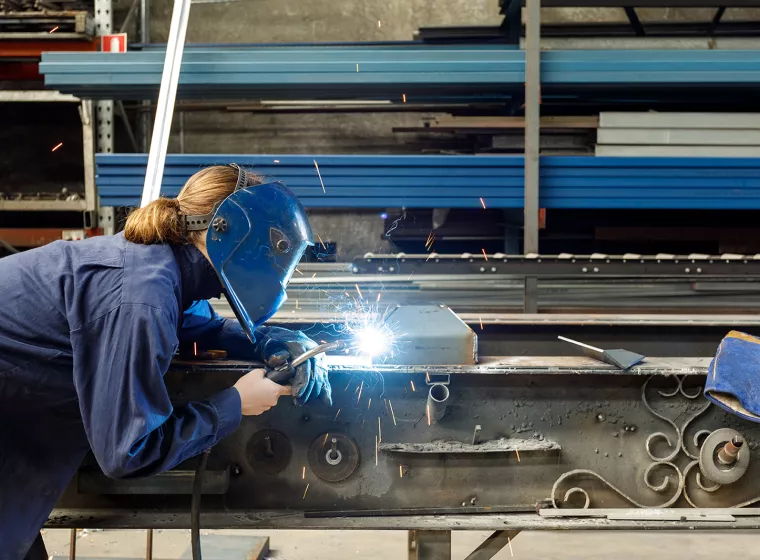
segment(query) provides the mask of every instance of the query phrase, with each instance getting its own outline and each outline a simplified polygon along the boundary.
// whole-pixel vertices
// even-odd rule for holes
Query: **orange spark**
[[[515,452],[516,450],[516,454],[517,456],[518,462],[520,462],[519,450],[516,449]]]
[[[307,493],[309,488],[309,484],[307,484],[307,485],[304,492],[302,499],[305,499]]]
[[[306,466],[303,466],[302,471],[302,479],[306,480],[305,479],[306,471]]]
[[[400,476],[402,479],[403,475],[403,466],[401,465],[399,465],[399,470]]]
[[[379,303],[381,298],[381,294],[383,293],[379,292],[377,295],[377,302]]]
[[[302,275],[304,274],[296,267],[295,270],[297,272]]]
[[[322,445],[323,449],[326,444],[327,438],[328,440],[329,433],[327,433],[326,432],[325,437]]]
[[[389,398],[388,402],[392,416],[394,424],[394,426],[397,425],[396,422],[395,416],[390,399]]]
[[[486,261],[488,261],[488,258],[485,250],[483,247],[482,252]]]
[[[410,380],[410,384],[413,392],[417,391],[416,390],[415,386],[412,380]]]
[[[511,540],[508,533],[507,532],[508,543],[510,551],[510,553],[512,557],[514,556],[512,547],[511,542]]]
[[[334,418],[334,421],[338,419],[337,418],[339,414],[342,409],[339,408],[337,413],[336,414]]]
[[[483,326],[482,317],[479,316],[480,327],[482,331],[484,327]]]
[[[428,403],[426,406],[426,410],[428,425],[431,425],[430,409],[430,405]]]
[[[381,427],[380,418],[378,415],[378,439],[381,443],[382,439],[381,432]]]
[[[324,250],[326,250],[326,246],[321,237],[317,232],[317,236],[320,242],[323,247]]]
[[[356,71],[358,74],[359,70],[359,65],[360,64],[356,63]]]
[[[56,26],[50,30],[49,33],[51,34],[58,30],[59,28],[59,26]]]
[[[483,198],[481,197],[480,196],[480,201],[483,208],[484,209],[486,209],[486,203],[485,203]]]
[[[316,272],[312,275],[312,279],[316,277],[317,273]]]
[[[371,404],[371,400],[372,400],[370,396],[368,403],[368,409],[370,408]]]
[[[361,291],[358,285],[356,282],[355,287],[360,299],[363,299],[363,296]]]
[[[405,104],[406,100],[406,94],[404,94],[406,93],[402,94],[402,100]]]
[[[53,147],[51,151],[54,152],[56,151],[63,146],[63,143],[61,142],[54,147]]]
[[[426,379],[427,383],[430,383],[430,379],[429,372],[426,372]]]
[[[326,192],[323,180],[319,169],[318,164],[315,159],[313,161],[318,175],[323,192],[323,193],[327,193]],[[358,64],[357,66],[357,72],[358,70]]]
[[[360,401],[363,387],[363,382],[362,380],[359,390],[358,398],[357,401],[357,405],[359,401]]]
[[[194,352],[194,356],[196,356],[198,355],[197,350],[197,342],[194,342],[193,344]]]
[[[376,435],[375,439],[376,441],[375,451],[376,467],[378,464],[378,457],[379,447],[378,436]]]

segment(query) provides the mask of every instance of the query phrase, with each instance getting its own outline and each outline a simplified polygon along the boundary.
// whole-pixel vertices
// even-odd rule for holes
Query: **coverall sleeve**
[[[246,360],[260,360],[261,356],[244,331],[237,320],[223,318],[217,314],[208,301],[196,301],[184,312],[182,326],[179,337],[182,344],[198,343],[199,348],[206,350],[214,349],[227,351],[228,355],[231,359]],[[259,333],[257,329],[257,339]]]
[[[194,402],[175,408],[171,404],[163,378],[177,346],[176,326],[164,310],[142,304],[122,304],[117,308],[71,332],[74,360],[74,380],[85,430],[96,459],[106,475],[114,478],[151,475],[165,471],[210,447],[236,429],[241,419],[241,402],[237,390],[232,387],[203,401]]]

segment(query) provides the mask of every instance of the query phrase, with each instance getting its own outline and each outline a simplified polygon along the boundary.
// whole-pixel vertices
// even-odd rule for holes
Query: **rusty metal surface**
[[[675,522],[584,520],[542,520],[529,516],[452,516],[373,520],[305,520],[300,512],[454,507],[521,506],[549,499],[555,507],[626,508],[631,507],[720,508],[749,506],[760,502],[758,446],[760,442],[760,426],[729,415],[704,400],[700,392],[708,359],[652,359],[647,369],[622,375],[578,357],[564,369],[545,359],[493,360],[472,368],[430,368],[429,376],[450,372],[448,412],[439,422],[428,422],[426,373],[419,368],[339,369],[331,374],[335,403],[332,408],[319,404],[300,408],[285,400],[264,415],[244,419],[239,429],[212,449],[210,466],[230,469],[230,490],[223,496],[203,496],[204,527],[399,528],[663,528]],[[69,487],[52,518],[56,524],[74,523],[87,510],[93,517],[91,526],[184,526],[189,506],[188,496],[86,496]],[[709,433],[728,427],[741,433],[750,460],[745,474],[732,483],[719,486],[703,475],[699,465],[700,449]],[[231,385],[252,364],[176,364],[165,379],[175,402],[201,398]],[[452,446],[467,449],[478,425],[480,442],[501,441],[514,451],[491,453],[392,453],[396,443],[407,449],[424,449],[434,442],[458,442]],[[247,451],[250,441],[265,429],[281,432],[291,452],[273,473],[271,462]],[[760,520],[738,518],[733,522],[711,522],[711,528],[759,528]],[[344,454],[350,468],[326,460],[334,438]],[[554,441],[562,449],[519,453],[525,439],[540,447]],[[309,449],[319,450],[318,474],[314,471]],[[333,466],[339,476],[329,475]]]
[[[674,521],[666,522],[625,520],[621,521],[596,518],[546,518],[531,514],[461,515],[349,518],[304,518],[301,511],[235,511],[231,512],[202,512],[201,525],[204,529],[247,528],[255,529],[372,530],[436,530],[498,530],[502,529],[541,530],[691,530],[705,527],[699,523]],[[107,511],[100,509],[80,510],[58,509],[53,511],[46,525],[50,528],[82,527],[120,529],[143,527],[174,529],[188,528],[190,524],[189,511],[122,510],[114,509]],[[709,530],[760,530],[760,517],[739,517],[735,521],[710,523]]]
[[[379,447],[380,451],[404,454],[465,454],[502,453],[519,451],[526,453],[537,451],[554,451],[558,452],[562,449],[557,442],[544,439],[506,438],[502,438],[473,445],[474,444],[452,441],[437,441],[421,443],[381,443]]]
[[[331,372],[359,376],[367,376],[379,378],[392,374],[418,375],[422,374],[483,375],[535,375],[539,374],[554,375],[596,375],[643,376],[658,375],[663,376],[706,375],[711,358],[669,358],[647,357],[644,362],[624,372],[612,366],[584,356],[533,356],[481,357],[477,365],[397,365],[380,363],[371,365],[341,356],[328,356],[328,361]],[[175,362],[175,367],[200,373],[212,371],[229,371],[246,372],[261,365],[256,363],[225,360],[216,362]]]

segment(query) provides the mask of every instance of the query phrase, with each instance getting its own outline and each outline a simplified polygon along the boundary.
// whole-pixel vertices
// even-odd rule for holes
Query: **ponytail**
[[[143,208],[137,208],[128,217],[124,231],[125,238],[129,241],[146,245],[160,243],[181,243],[185,240],[182,222],[180,218],[180,203],[178,199],[170,198],[159,198]]]
[[[182,217],[202,215],[211,212],[215,204],[234,192],[238,178],[238,170],[228,165],[219,165],[206,168],[194,174],[186,183],[176,198],[161,198],[152,202],[144,208],[137,208],[128,216],[124,231],[125,238],[131,242],[142,244],[171,243],[175,244],[188,243],[196,243],[204,239],[206,231],[185,231]],[[248,184],[261,184],[262,178],[249,172]]]

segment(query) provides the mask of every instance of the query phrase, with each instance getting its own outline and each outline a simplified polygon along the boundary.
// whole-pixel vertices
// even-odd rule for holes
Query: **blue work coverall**
[[[232,387],[206,400],[174,408],[170,402],[163,378],[180,343],[197,341],[200,347],[226,349],[234,359],[255,359],[253,347],[237,322],[219,318],[205,300],[220,295],[221,287],[214,270],[202,254],[192,245],[138,245],[118,235],[73,242],[56,242],[37,249],[0,259],[0,292],[4,298],[0,310],[0,560],[22,559],[69,481],[90,448],[104,473],[112,477],[144,476],[162,472],[212,446],[237,428],[241,419],[241,404],[238,392]]]

